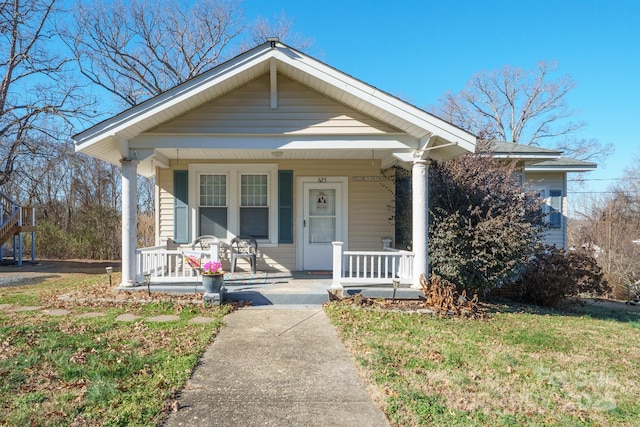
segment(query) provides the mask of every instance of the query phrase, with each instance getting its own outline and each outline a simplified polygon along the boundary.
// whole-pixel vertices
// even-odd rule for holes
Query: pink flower
[[[223,273],[222,269],[222,265],[221,262],[217,261],[207,261],[203,266],[202,273],[205,274],[219,274]]]

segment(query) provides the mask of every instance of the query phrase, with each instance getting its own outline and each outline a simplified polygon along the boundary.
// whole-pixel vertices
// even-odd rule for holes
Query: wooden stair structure
[[[13,256],[18,265],[22,265],[23,240],[22,233],[32,233],[31,246],[31,255],[32,261],[35,261],[35,234],[36,230],[35,215],[35,209],[32,207],[26,207],[22,206],[0,191],[0,211],[1,215],[0,228],[0,262],[4,257],[2,246],[9,240],[13,238]]]

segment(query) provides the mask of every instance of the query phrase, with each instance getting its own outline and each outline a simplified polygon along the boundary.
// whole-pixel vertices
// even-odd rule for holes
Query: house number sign
[[[351,181],[361,181],[372,182],[385,181],[387,178],[384,176],[353,176]]]
[[[319,177],[317,181],[319,183],[325,183],[327,182],[327,178],[325,177]]]

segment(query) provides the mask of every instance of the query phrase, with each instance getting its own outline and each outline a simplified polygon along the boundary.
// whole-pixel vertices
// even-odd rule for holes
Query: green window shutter
[[[188,171],[174,171],[174,241],[177,243],[187,243],[190,241],[189,236],[189,225],[188,202]]]
[[[293,243],[293,171],[289,170],[280,170],[278,173],[278,217],[279,231],[278,242],[281,243]]]

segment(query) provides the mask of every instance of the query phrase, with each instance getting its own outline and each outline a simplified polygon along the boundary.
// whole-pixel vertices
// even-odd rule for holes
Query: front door
[[[302,266],[304,270],[332,270],[332,252],[333,248],[332,241],[344,241],[344,228],[346,217],[343,208],[343,184],[339,182],[303,182],[303,219]]]

